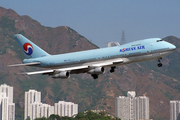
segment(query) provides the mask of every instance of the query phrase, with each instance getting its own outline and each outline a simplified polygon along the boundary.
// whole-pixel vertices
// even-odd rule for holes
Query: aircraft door
[[[124,53],[124,56],[128,56],[129,55],[129,51],[124,50],[126,51],[122,52]]]
[[[152,52],[153,45],[153,41],[151,41],[150,48],[150,52]]]
[[[153,41],[151,41],[151,46],[153,46]]]
[[[129,55],[128,51],[125,51],[124,54],[124,56],[128,56]]]
[[[101,56],[97,56],[96,60],[97,58],[97,60],[101,60]]]
[[[147,48],[147,54],[151,53],[152,52],[153,42],[154,41],[151,41],[149,46]]]
[[[77,58],[75,60],[77,64],[79,61],[79,59]]]

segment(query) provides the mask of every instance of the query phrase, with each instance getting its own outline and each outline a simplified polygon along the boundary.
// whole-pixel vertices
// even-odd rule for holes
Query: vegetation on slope
[[[43,117],[41,118],[37,118],[34,120],[121,120],[120,118],[112,117],[113,116],[108,116],[108,114],[104,111],[102,111],[98,113],[96,113],[92,111],[89,111],[85,112],[84,113],[82,112],[78,113],[75,117],[70,117],[64,116],[66,117],[61,117],[58,115],[54,115],[54,114],[52,115],[48,118]]]

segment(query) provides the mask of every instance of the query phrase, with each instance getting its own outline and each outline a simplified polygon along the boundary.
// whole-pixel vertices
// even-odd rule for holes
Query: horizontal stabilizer
[[[40,62],[34,62],[32,63],[28,63],[20,64],[8,65],[9,67],[20,66],[27,66],[40,65],[42,63]]]

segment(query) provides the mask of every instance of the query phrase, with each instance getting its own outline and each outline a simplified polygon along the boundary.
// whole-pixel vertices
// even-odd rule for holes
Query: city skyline
[[[78,114],[78,104],[75,104],[71,102],[59,101],[58,103],[54,103],[54,106],[49,105],[41,102],[41,92],[39,92],[33,89],[29,89],[29,91],[25,92],[25,101],[24,116],[24,120],[28,119],[33,120],[36,118],[42,117],[46,117],[47,118],[52,114],[56,114],[60,116],[68,116],[70,117],[74,115]]]
[[[24,111],[26,116],[28,117],[24,118],[25,120],[28,118],[32,118],[32,120],[36,118],[43,117],[43,116],[47,118],[52,114],[56,114],[60,116],[67,116],[71,117],[77,114],[78,114],[78,104],[75,104],[71,102],[59,101],[58,103],[54,103],[54,106],[49,105],[41,102],[41,92],[39,92],[33,89],[29,89],[29,91],[25,92],[25,106]],[[146,95],[136,97],[136,92],[134,91],[128,91],[127,93],[127,97],[125,96],[120,96],[115,98],[115,111],[116,117],[118,117],[122,119],[120,120],[131,119],[136,120],[141,119],[145,119],[150,120],[149,117],[149,98],[145,96]],[[0,107],[1,105],[0,114],[0,120],[15,120],[15,105],[13,102],[13,87],[9,86],[5,84],[1,84],[0,87]],[[180,100],[171,100],[170,103],[170,120],[178,120],[180,117]],[[28,106],[28,111],[26,111],[26,110]]]

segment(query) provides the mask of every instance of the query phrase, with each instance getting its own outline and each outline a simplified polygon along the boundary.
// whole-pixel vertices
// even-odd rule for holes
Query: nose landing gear
[[[162,63],[159,61],[163,58],[159,58],[158,61],[157,67],[158,65],[158,67],[162,67]]]

